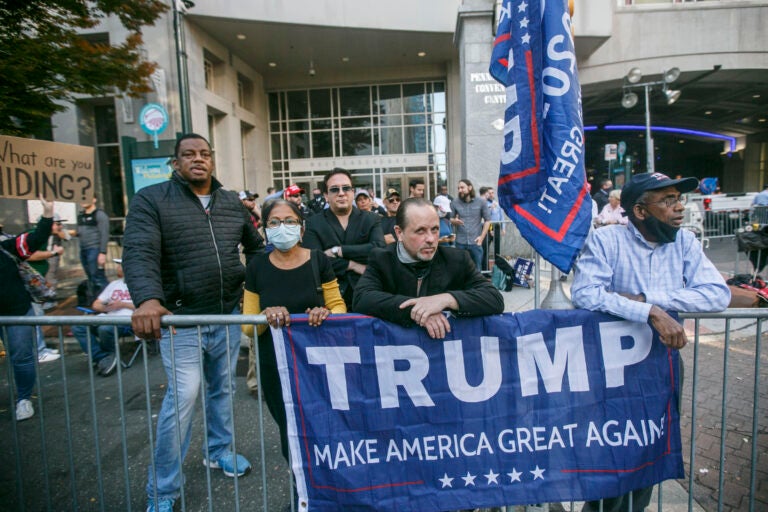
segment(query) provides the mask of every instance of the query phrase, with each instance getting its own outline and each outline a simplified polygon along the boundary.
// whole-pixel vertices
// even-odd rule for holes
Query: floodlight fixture
[[[638,67],[632,67],[628,73],[625,78],[629,83],[634,84],[638,83],[642,78],[642,73]]]
[[[651,92],[656,88],[660,89],[665,95],[667,105],[671,105],[679,99],[682,91],[669,89],[668,85],[678,79],[681,73],[679,68],[675,67],[662,71],[660,80],[641,82],[643,75],[638,67],[632,67],[624,78],[623,93],[621,101],[622,106],[627,109],[633,108],[639,101],[638,95],[631,89],[642,88],[644,94],[645,106],[646,146],[646,158],[647,172],[654,173],[654,149],[651,128],[651,117],[650,106]]]
[[[627,109],[634,107],[638,101],[638,97],[636,93],[629,91],[625,91],[621,101],[622,106]]]
[[[679,78],[680,74],[680,68],[674,67],[670,69],[663,72],[663,81],[668,84],[674,82]]]
[[[676,102],[679,98],[682,92],[678,90],[674,90],[666,89],[664,93],[667,99],[667,105],[671,105]]]

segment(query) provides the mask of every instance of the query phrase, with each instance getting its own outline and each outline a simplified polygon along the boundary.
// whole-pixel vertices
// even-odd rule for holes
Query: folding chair
[[[134,335],[132,329],[127,329],[129,330],[118,331],[118,348],[128,337],[132,337],[136,345],[127,363],[123,359],[118,349],[117,355],[123,368],[130,368],[142,350],[143,345],[148,341],[152,344],[147,350],[151,353],[157,353],[156,340],[143,340]],[[96,314],[95,311],[87,307],[79,306],[75,308],[89,315]]]
[[[157,340],[144,340],[139,338],[134,335],[134,342],[136,343],[136,347],[127,363],[121,360],[121,364],[123,368],[130,368],[133,364],[136,359],[142,352],[144,345],[147,344],[147,354],[156,354],[158,350]],[[132,331],[130,335],[133,335]]]

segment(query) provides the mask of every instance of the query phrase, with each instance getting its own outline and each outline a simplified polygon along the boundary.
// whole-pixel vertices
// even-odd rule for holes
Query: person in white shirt
[[[119,359],[116,355],[115,327],[111,325],[90,326],[77,325],[72,327],[72,331],[84,352],[88,355],[88,331],[90,331],[91,344],[90,357],[99,374],[106,377],[114,373]],[[118,279],[109,283],[92,304],[91,309],[101,315],[131,316],[135,308],[127,286],[123,278],[122,259],[113,259],[117,266]],[[120,336],[127,335],[132,333],[130,325],[119,325],[116,332]]]
[[[615,224],[627,225],[628,221],[625,211],[620,204],[621,191],[614,189],[609,193],[608,202],[603,208],[595,220],[595,226],[598,227]]]

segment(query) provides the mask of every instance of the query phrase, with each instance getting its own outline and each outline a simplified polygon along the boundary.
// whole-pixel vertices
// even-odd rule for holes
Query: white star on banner
[[[518,9],[520,10],[517,12],[524,12],[528,5],[527,3],[523,2],[519,5]]]
[[[465,486],[473,485],[474,486],[475,484],[474,479],[475,481],[476,475],[472,475],[468,472],[467,471],[467,475],[463,477],[461,477],[464,481],[465,482]]]
[[[534,480],[539,479],[543,479],[543,474],[545,470],[546,469],[540,469],[538,465],[537,465],[535,470],[529,471],[533,474],[534,478]]]
[[[447,473],[445,473],[443,478],[439,479],[438,479],[442,484],[442,488],[448,487],[452,487],[452,482],[454,478],[448,477]]]
[[[493,473],[495,472],[491,469],[490,469],[488,474],[484,475],[487,480],[487,484],[491,484],[492,482],[498,484],[498,478],[499,474]]]
[[[525,17],[520,20],[520,28],[527,28],[529,23],[529,19],[526,17]]]
[[[517,482],[521,482],[521,478],[520,478],[523,473],[522,472],[518,472],[515,468],[513,468],[511,473],[507,473],[511,480],[510,483],[517,481]]]
[[[529,44],[530,42],[530,36],[527,32],[521,39],[523,44]]]

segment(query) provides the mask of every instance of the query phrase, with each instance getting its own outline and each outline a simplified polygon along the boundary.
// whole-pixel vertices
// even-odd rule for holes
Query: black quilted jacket
[[[174,314],[227,314],[232,312],[240,300],[244,278],[244,267],[241,263],[238,244],[242,244],[248,258],[263,248],[263,240],[254,227],[235,192],[226,191],[214,177],[208,213],[203,207],[184,179],[175,171],[170,180],[140,190],[131,201],[124,234],[123,269],[133,302],[137,306],[150,299],[157,299]]]

